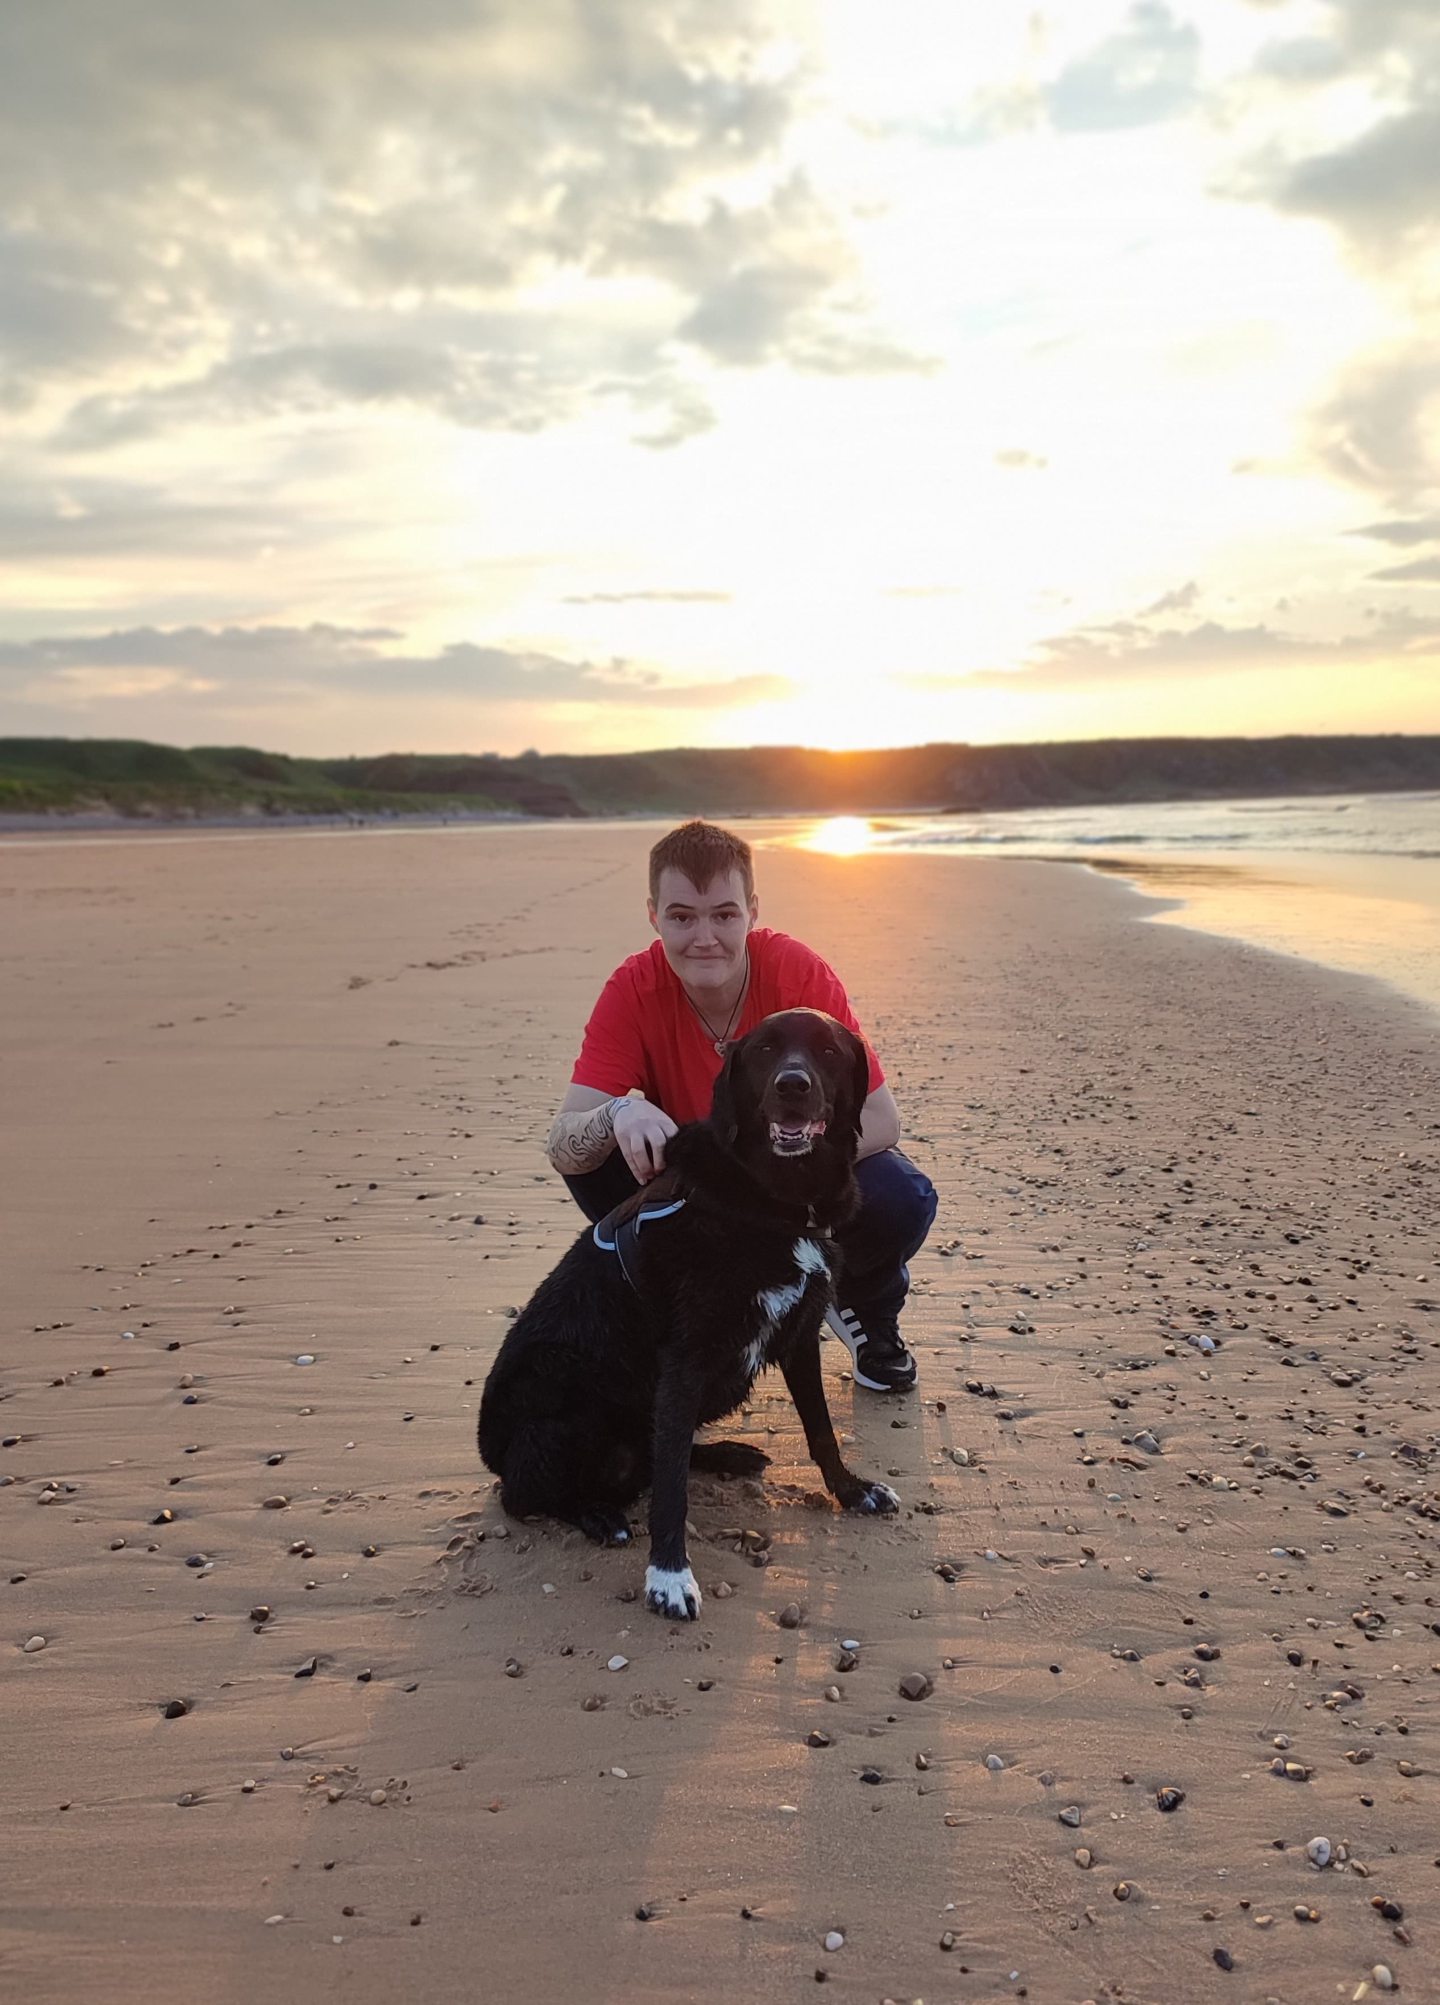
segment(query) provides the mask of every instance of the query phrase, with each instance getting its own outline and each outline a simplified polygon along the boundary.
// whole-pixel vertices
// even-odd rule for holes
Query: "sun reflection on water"
[[[862,817],[839,816],[817,823],[804,839],[801,846],[810,850],[834,856],[847,857],[866,853],[874,847],[876,833],[871,823]]]

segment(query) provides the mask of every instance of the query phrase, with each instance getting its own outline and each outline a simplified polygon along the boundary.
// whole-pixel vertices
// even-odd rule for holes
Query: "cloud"
[[[659,711],[720,709],[766,701],[791,693],[792,685],[783,677],[761,675],[693,682],[667,681],[655,670],[620,661],[572,661],[537,652],[455,642],[432,654],[414,654],[395,644],[404,637],[389,627],[351,628],[319,623],[308,626],[133,628],[83,635],[0,642],[0,680],[17,703],[90,702],[101,697],[186,692],[205,706],[268,705],[278,714],[302,708],[317,697],[384,698],[401,704],[451,697],[490,705],[621,706]]]
[[[1311,421],[1312,436],[1322,461],[1333,474],[1350,483],[1382,495],[1401,508],[1415,505],[1440,478],[1440,348],[1429,342],[1418,342],[1364,355],[1350,365]]]
[[[1409,546],[1434,540],[1440,542],[1440,514],[1414,519],[1390,520],[1366,524],[1348,533],[1401,546]]]
[[[1138,130],[1189,113],[1200,100],[1202,43],[1197,29],[1160,0],[1139,0],[1123,11],[1123,24],[1048,75],[1041,57],[1048,35],[1044,16],[1032,13],[1027,54],[1014,74],[979,82],[960,108],[913,119],[881,123],[879,132],[897,131],[933,146],[973,148],[1050,128],[1061,133],[1092,134]]]
[[[1431,236],[1440,224],[1435,162],[1440,158],[1440,103],[1424,105],[1378,122],[1347,145],[1297,161],[1280,180],[1274,195],[1278,206],[1298,214],[1318,216],[1345,232],[1368,257],[1390,255],[1405,238]]]
[[[1132,129],[1169,119],[1193,107],[1199,92],[1201,38],[1193,25],[1177,18],[1160,0],[1141,0],[1130,9],[1125,26],[1064,67],[1044,94],[1051,121],[1061,132],[1095,132]]]
[[[1184,585],[1166,592],[1157,598],[1143,609],[1142,617],[1147,618],[1173,611],[1185,611],[1192,607],[1200,595],[1197,581],[1191,580]]]
[[[725,591],[698,589],[665,590],[659,589],[637,589],[625,591],[600,591],[589,593],[564,595],[562,603],[576,605],[646,603],[712,604],[732,602],[733,594]]]
[[[634,407],[640,444],[672,447],[714,423],[703,387],[706,364],[876,375],[927,366],[878,321],[842,214],[786,157],[810,91],[800,14],[786,3],[598,0],[418,0],[401,15],[380,0],[257,0],[238,13],[204,0],[138,0],[118,10],[87,0],[49,0],[45,8],[0,10],[0,256],[11,272],[0,353],[10,403],[25,406],[46,386],[73,388],[63,443],[94,453],[184,428],[379,405],[424,410],[455,426],[520,432],[556,427],[615,401]]]
[[[1404,564],[1381,569],[1368,575],[1374,579],[1387,582],[1440,582],[1440,554],[1433,556],[1420,558]]]
[[[286,544],[296,525],[266,496],[191,501],[141,482],[80,480],[43,481],[14,480],[0,490],[0,572],[10,569],[25,575],[35,563],[68,563],[103,558],[161,558],[179,570],[186,559],[203,555],[252,559],[264,550]],[[337,506],[327,510],[324,523],[304,525],[310,543],[333,541],[367,525]]]
[[[1059,689],[1169,678],[1195,678],[1269,668],[1332,669],[1440,656],[1440,621],[1402,612],[1376,616],[1370,631],[1323,639],[1288,633],[1263,623],[1231,627],[1208,620],[1189,627],[1156,627],[1135,619],[1075,629],[1043,641],[1021,666],[1008,670],[987,669],[952,677],[903,677],[907,685],[936,692],[974,687]]]
[[[1289,88],[1314,92],[1357,84],[1369,88],[1377,115],[1341,143],[1267,158],[1255,170],[1254,191],[1283,211],[1320,218],[1341,231],[1356,256],[1393,276],[1396,255],[1423,248],[1440,226],[1434,162],[1440,155],[1440,17],[1430,0],[1322,0],[1326,33],[1278,39],[1261,50],[1256,76]]]

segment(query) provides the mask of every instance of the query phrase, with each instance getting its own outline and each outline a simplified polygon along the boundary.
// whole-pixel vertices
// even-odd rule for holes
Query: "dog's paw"
[[[580,1529],[593,1541],[601,1545],[616,1546],[629,1543],[631,1535],[627,1519],[620,1513],[603,1509],[594,1509],[582,1515],[578,1521]]]
[[[688,1564],[682,1569],[665,1569],[652,1565],[647,1568],[645,1588],[646,1607],[656,1613],[674,1620],[698,1620],[702,1603],[701,1590]]]
[[[887,1484],[877,1481],[863,1484],[860,1494],[853,1504],[847,1506],[866,1514],[890,1515],[900,1510],[901,1501],[897,1493]]]

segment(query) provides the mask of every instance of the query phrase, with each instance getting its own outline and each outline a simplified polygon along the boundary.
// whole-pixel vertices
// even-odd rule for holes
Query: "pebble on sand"
[[[792,1602],[781,1609],[776,1619],[779,1627],[789,1630],[797,1629],[801,1624],[803,1618],[800,1605]]]
[[[843,1948],[845,1941],[844,1934],[837,1930],[831,1930],[825,1936],[823,1945],[826,1950],[833,1953]]]
[[[933,1690],[932,1680],[925,1673],[916,1671],[906,1674],[900,1679],[898,1689],[901,1696],[912,1701],[918,1701],[928,1697]]]
[[[619,1672],[628,1667],[629,1661],[625,1656],[617,1653],[608,1660],[607,1669],[612,1672]]]
[[[47,1646],[47,1639],[43,1636],[37,1634],[30,1637],[23,1645],[23,1653],[28,1654],[34,1654],[44,1650]]]
[[[1306,1848],[1307,1856],[1313,1866],[1322,1870],[1330,1864],[1333,1848],[1328,1838],[1317,1836],[1308,1842]]]

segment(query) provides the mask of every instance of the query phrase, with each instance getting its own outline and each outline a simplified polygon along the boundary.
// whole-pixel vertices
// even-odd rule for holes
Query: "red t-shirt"
[[[678,1122],[707,1118],[722,1061],[657,940],[649,948],[628,958],[607,981],[587,1024],[571,1082],[618,1096],[636,1088]],[[732,1040],[755,1028],[768,1014],[798,1006],[821,1009],[863,1037],[842,983],[827,963],[804,944],[772,929],[756,928],[749,933],[750,985],[742,1013],[731,1033]],[[872,1048],[869,1055],[869,1091],[883,1084],[885,1075]]]

